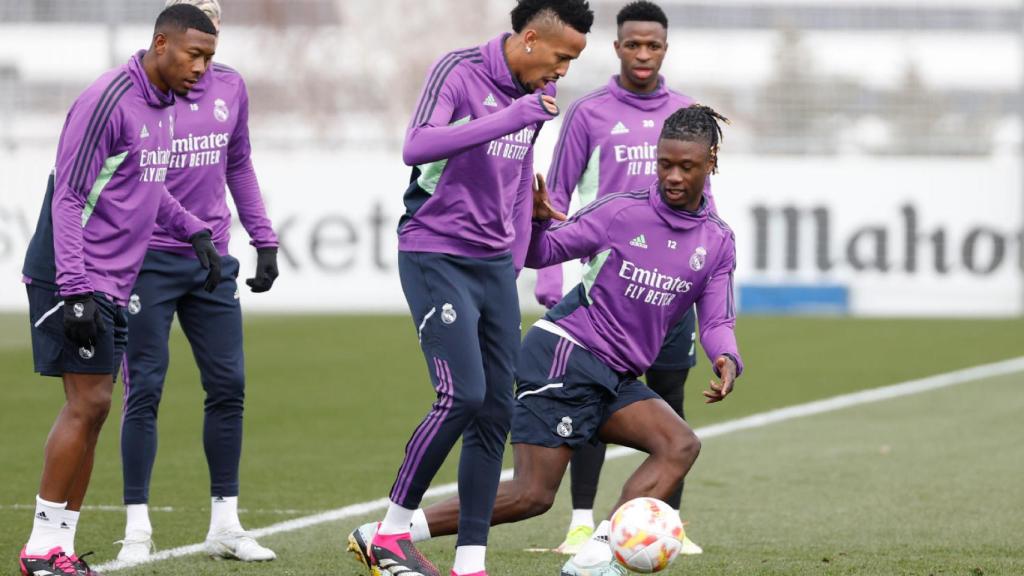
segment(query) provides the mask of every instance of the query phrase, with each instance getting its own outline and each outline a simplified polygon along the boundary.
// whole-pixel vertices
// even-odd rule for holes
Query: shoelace
[[[432,570],[434,574],[439,574],[436,568],[418,549],[414,548],[412,550],[414,558],[419,562],[421,567],[427,570]]]
[[[73,564],[78,570],[80,565],[80,570],[84,570],[85,573],[90,575],[94,573],[84,558],[90,555],[94,555],[94,551],[90,551],[85,553],[80,556],[74,557],[71,559]]]
[[[64,573],[68,573],[69,572],[73,574],[78,571],[70,557],[69,557],[63,552],[56,555],[50,559],[51,568],[55,570],[59,570]]]

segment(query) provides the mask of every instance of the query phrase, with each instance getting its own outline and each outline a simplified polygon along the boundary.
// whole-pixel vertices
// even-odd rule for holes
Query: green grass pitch
[[[688,480],[683,510],[691,537],[706,549],[701,557],[681,558],[666,574],[846,575],[1024,575],[1024,445],[1021,441],[1024,374],[1012,374],[894,400],[860,406],[709,439]],[[431,396],[411,321],[402,316],[250,316],[246,326],[248,385],[241,504],[245,526],[252,529],[386,496],[412,428],[427,410]],[[740,317],[738,331],[748,369],[731,398],[715,406],[701,404],[700,391],[711,375],[703,357],[687,384],[687,414],[696,427],[857,390],[880,386],[1022,355],[1023,320],[903,320]],[[63,398],[57,381],[32,375],[27,318],[0,316],[0,375],[2,403],[3,466],[0,470],[0,551],[7,550],[7,573],[16,574],[16,556],[31,527],[31,507],[39,478],[43,441]],[[154,539],[161,550],[201,542],[209,520],[208,483],[201,442],[202,394],[186,340],[175,330],[172,341],[172,365],[161,408],[159,453],[152,488]],[[358,517],[262,538],[280,555],[276,562],[250,566],[192,556],[116,572],[127,575],[251,574],[256,575],[359,574],[355,564],[342,553],[346,532],[370,517]],[[123,527],[118,441],[120,401],[116,401],[105,429],[78,540],[78,551],[95,550],[99,563],[114,559]],[[559,542],[568,521],[568,495],[564,485],[555,509],[542,517],[492,531],[488,568],[494,575],[556,574],[564,558],[521,551],[527,547],[551,547]],[[640,461],[636,455],[607,463],[596,512],[607,513],[623,480]],[[444,537],[422,547],[446,574],[450,566],[454,539]],[[455,467],[446,464],[435,484],[455,481]]]

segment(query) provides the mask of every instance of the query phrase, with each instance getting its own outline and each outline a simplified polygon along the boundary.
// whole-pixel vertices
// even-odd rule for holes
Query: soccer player
[[[657,181],[644,190],[609,195],[583,208],[566,222],[552,226],[549,218],[561,215],[548,204],[545,186],[540,176],[534,193],[533,232],[526,263],[536,268],[604,252],[600,265],[528,331],[518,360],[515,408],[511,439],[514,450],[514,479],[500,484],[491,523],[513,522],[541,514],[550,508],[575,447],[599,439],[638,449],[650,455],[624,484],[618,504],[643,495],[665,500],[682,480],[699,454],[700,440],[667,403],[637,379],[654,362],[668,330],[696,303],[702,344],[720,380],[703,393],[710,404],[727,398],[743,368],[734,333],[733,273],[736,261],[733,233],[709,207],[703,192],[708,175],[716,169],[721,116],[709,108],[696,105],[675,112],[666,120],[657,145],[656,162]],[[625,570],[612,561],[606,519],[577,554],[562,567],[562,576],[623,575]],[[458,497],[431,506],[415,516],[410,529],[416,541],[460,530]],[[357,529],[358,540],[367,541],[375,528],[371,523]]]
[[[208,226],[187,212],[167,191],[164,183],[171,154],[174,123],[174,96],[185,94],[199,81],[215,51],[216,29],[201,11],[191,6],[174,6],[159,14],[150,48],[136,53],[127,63],[102,75],[76,99],[69,112],[59,140],[55,173],[51,177],[37,226],[27,252],[23,272],[28,294],[35,372],[62,378],[66,401],[47,439],[32,532],[20,555],[20,570],[27,575],[93,574],[74,550],[74,536],[91,473],[97,438],[110,408],[113,384],[127,341],[127,323],[124,311],[155,224],[161,225],[173,238],[190,243],[207,270],[205,281],[212,289],[219,282],[220,260]]]
[[[556,210],[567,211],[574,188],[579,191],[579,203],[584,206],[611,193],[647,188],[655,179],[655,150],[658,131],[667,117],[676,110],[694,103],[692,98],[669,89],[659,72],[668,48],[666,15],[657,4],[642,0],[626,4],[617,15],[617,39],[613,45],[621,64],[619,74],[613,76],[605,86],[581,98],[568,109],[564,119],[548,179],[551,201]],[[657,358],[645,374],[647,385],[656,392],[683,418],[684,383],[696,362],[694,313],[692,309],[672,327]],[[556,551],[574,555],[594,532],[593,506],[606,450],[605,443],[579,445],[573,456],[570,472],[573,510],[568,533]],[[555,305],[562,297],[562,268],[558,265],[538,271],[536,297],[541,304],[549,308]],[[676,510],[680,509],[682,484],[665,499]],[[701,553],[700,547],[685,537],[682,550],[684,554]],[[709,179],[705,194],[713,210]],[[598,259],[589,263],[590,273],[601,263]]]
[[[168,336],[175,312],[191,345],[205,393],[204,445],[211,483],[211,517],[204,548],[211,557],[268,562],[276,557],[273,551],[261,546],[243,529],[238,516],[239,473],[242,439],[245,384],[242,321],[237,279],[240,263],[227,252],[231,217],[226,201],[225,186],[229,187],[241,221],[257,251],[256,274],[246,282],[254,293],[269,290],[278,274],[276,259],[278,241],[267,216],[250,156],[247,91],[242,77],[233,69],[215,62],[185,96],[177,99],[175,134],[166,188],[187,209],[210,224],[213,230],[213,241],[223,261],[224,279],[211,293],[205,289],[201,265],[185,245],[159,228],[155,230],[128,304],[128,327],[131,334],[124,363],[125,382],[121,445],[127,523],[118,560],[129,564],[146,560],[154,547],[148,508],[150,480],[157,449],[157,415],[169,361]],[[201,8],[219,31],[222,12],[218,0],[168,0],[167,5],[188,4]]]
[[[501,34],[484,45],[446,54],[431,67],[406,135],[402,159],[414,169],[405,197],[406,212],[399,224],[399,274],[438,400],[407,442],[405,457],[391,490],[388,510],[364,558],[374,571],[437,575],[439,571],[414,548],[409,533],[410,521],[433,477],[460,436],[464,439],[459,469],[460,525],[453,575],[484,575],[487,537],[511,415],[514,364],[520,342],[520,316],[515,279],[528,243],[534,142],[543,123],[557,115],[554,85],[584,48],[594,15],[585,0],[519,0],[511,13],[512,33]]]

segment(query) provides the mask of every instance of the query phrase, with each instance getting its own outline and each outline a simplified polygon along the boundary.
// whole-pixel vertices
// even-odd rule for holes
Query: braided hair
[[[708,143],[711,156],[715,163],[712,173],[717,173],[717,157],[720,141],[724,138],[720,122],[730,124],[728,119],[707,105],[693,104],[688,107],[679,109],[666,119],[660,135],[660,139],[671,139],[685,141],[699,141]]]

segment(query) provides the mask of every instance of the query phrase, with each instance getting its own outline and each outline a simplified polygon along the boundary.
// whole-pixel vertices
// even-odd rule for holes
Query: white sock
[[[151,538],[152,534],[152,528],[148,511],[148,504],[130,504],[125,506],[126,510],[126,516],[125,539],[142,540]]]
[[[415,514],[415,510],[405,508],[393,502],[391,502],[378,530],[378,533],[385,535],[390,535],[406,533],[410,532],[410,525]]]
[[[572,512],[572,516],[569,529],[571,530],[579,526],[587,526],[593,529],[594,525],[593,513],[592,509],[574,509]]]
[[[211,514],[210,525],[208,534],[210,535],[221,532],[243,531],[238,515],[238,496],[224,497],[217,496],[211,498]]]
[[[413,542],[419,542],[429,540],[431,536],[425,513],[421,508],[414,511],[411,523],[410,530]]]
[[[75,539],[77,525],[81,511],[74,511],[65,509],[60,516],[60,540],[59,544],[66,554],[70,556],[75,554],[75,547],[74,543]]]
[[[452,572],[456,575],[466,575],[484,571],[485,567],[486,546],[457,546],[456,550],[454,563]]]
[[[32,532],[25,548],[28,555],[36,556],[45,554],[55,547],[60,546],[61,539],[60,520],[67,506],[67,502],[57,503],[46,501],[37,495],[35,513]]]
[[[612,552],[608,542],[608,538],[610,531],[610,522],[605,520],[598,525],[593,535],[583,546],[579,552],[573,559],[574,563],[582,567],[591,567],[601,563],[610,562],[612,559]]]

